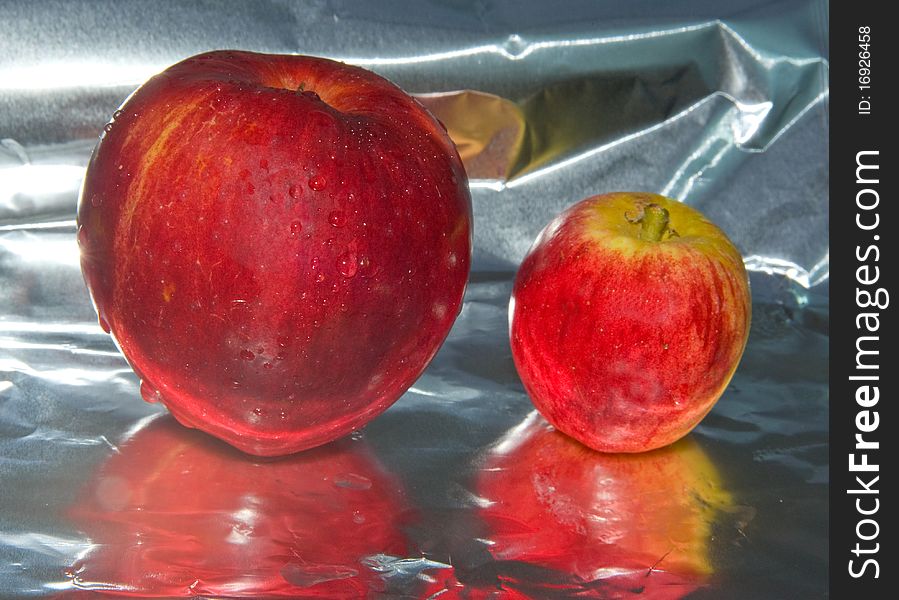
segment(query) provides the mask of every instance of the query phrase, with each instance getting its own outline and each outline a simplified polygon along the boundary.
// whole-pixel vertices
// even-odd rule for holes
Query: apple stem
[[[669,231],[669,211],[658,204],[650,203],[643,207],[643,211],[638,221],[641,224],[640,239],[656,242],[661,241],[663,236]]]

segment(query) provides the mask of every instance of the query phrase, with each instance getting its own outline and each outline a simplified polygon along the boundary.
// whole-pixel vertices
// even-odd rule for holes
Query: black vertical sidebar
[[[896,409],[899,367],[892,349],[898,344],[893,303],[899,303],[895,282],[899,264],[894,242],[899,230],[895,181],[899,178],[896,161],[897,134],[893,115],[899,108],[894,74],[899,34],[896,23],[886,15],[889,4],[864,1],[830,3],[829,95],[830,141],[830,481],[830,598],[893,599],[899,591],[899,565],[894,561],[899,535],[895,529],[897,500],[886,488],[896,490],[899,477],[899,413]]]

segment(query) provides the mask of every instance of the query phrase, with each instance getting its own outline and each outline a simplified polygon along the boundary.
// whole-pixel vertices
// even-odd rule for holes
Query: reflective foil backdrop
[[[32,2],[5,0],[0,9],[0,596],[262,597],[509,598],[817,598],[825,595],[827,572],[828,3],[807,1],[518,3],[486,0],[414,2]],[[195,431],[180,428],[160,407],[141,401],[137,380],[97,321],[80,274],[74,220],[78,192],[91,149],[115,109],[144,79],[187,56],[216,48],[322,55],[371,68],[415,95],[445,123],[467,165],[475,208],[474,265],[462,313],[444,346],[422,377],[390,410],[351,437],[283,460],[255,460]],[[723,228],[746,257],[754,292],[753,330],[740,369],[715,409],[687,439],[665,450],[632,457],[603,456],[586,450],[553,431],[535,414],[515,371],[508,344],[507,306],[515,269],[537,233],[558,211],[591,194],[622,190],[661,192],[697,207]]]

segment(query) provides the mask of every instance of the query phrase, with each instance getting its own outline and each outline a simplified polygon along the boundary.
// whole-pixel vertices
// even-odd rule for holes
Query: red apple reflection
[[[644,454],[599,454],[555,430],[535,412],[488,452],[475,487],[483,507],[479,513],[486,527],[489,550],[496,563],[487,567],[495,574],[491,590],[504,598],[568,597],[614,599],[635,597],[654,600],[672,600],[686,596],[704,583],[713,571],[709,548],[711,527],[717,511],[732,503],[712,464],[694,439],[687,438],[671,446]],[[457,582],[465,576],[443,572],[431,574],[437,583],[431,591],[445,589],[446,597],[491,597],[483,585],[479,591]]]
[[[69,515],[74,525],[86,532],[94,545],[68,571],[77,598],[93,589],[116,596],[161,598],[203,596],[237,598],[284,597],[358,598],[384,588],[384,581],[364,561],[365,557],[381,554],[405,556],[409,547],[402,530],[406,506],[397,482],[376,463],[363,441],[347,439],[278,461],[263,461],[244,455],[208,436],[179,427],[170,417],[158,419],[123,446],[96,474]]]

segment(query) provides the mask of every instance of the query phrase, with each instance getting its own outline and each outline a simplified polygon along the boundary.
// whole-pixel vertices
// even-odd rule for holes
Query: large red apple
[[[116,596],[150,598],[201,597],[232,598],[363,598],[386,586],[380,574],[367,560],[381,554],[405,557],[412,550],[403,530],[411,513],[397,480],[378,464],[364,440],[347,439],[273,462],[250,457],[206,435],[180,427],[167,416],[154,421],[131,438],[88,481],[67,516],[93,543],[67,571],[76,598],[92,589]]]
[[[651,193],[615,193],[588,198],[566,210],[544,229],[519,268],[510,305],[510,331],[513,359],[526,389],[539,411],[559,430],[597,450],[611,452],[640,452],[667,445],[687,434],[710,411],[734,374],[748,338],[751,310],[749,284],[741,255],[721,230],[688,205]]]
[[[144,398],[163,402],[181,423],[204,430],[250,453],[277,456],[321,444],[358,428],[391,405],[423,371],[445,338],[460,308],[470,263],[471,203],[462,162],[443,128],[420,104],[391,83],[367,70],[319,58],[219,51],[192,57],[153,77],[129,98],[107,128],[89,164],[77,213],[83,272],[100,318],[142,381]]]

